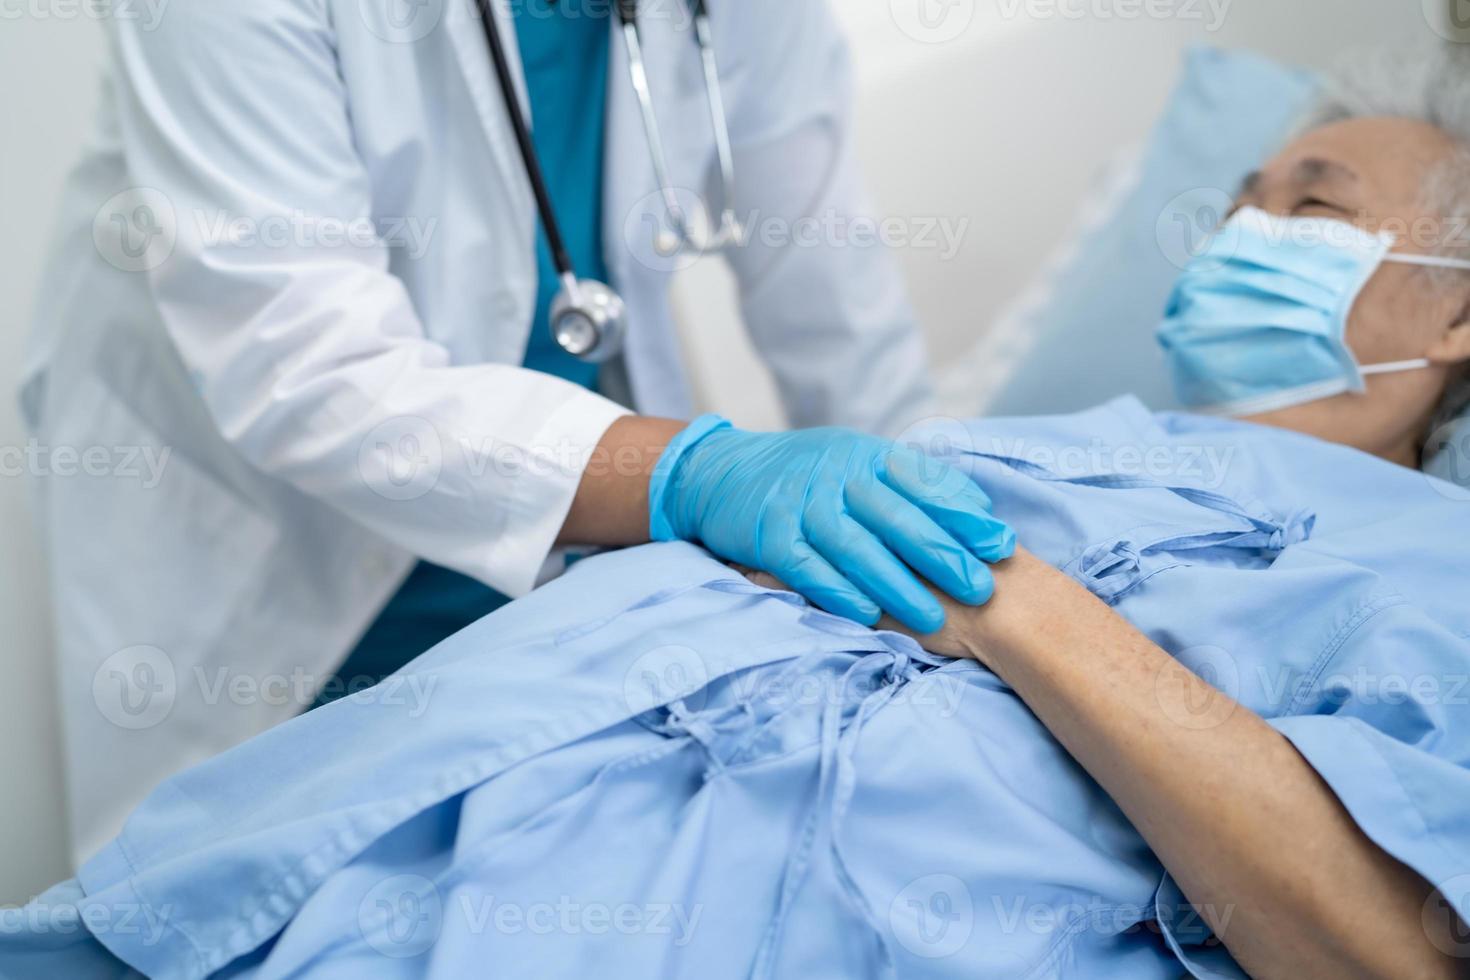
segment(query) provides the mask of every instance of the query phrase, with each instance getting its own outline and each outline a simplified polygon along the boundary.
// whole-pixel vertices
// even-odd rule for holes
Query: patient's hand
[[[985,660],[980,654],[974,622],[975,618],[982,610],[959,603],[921,578],[921,582],[932,592],[944,609],[945,625],[936,633],[919,635],[886,615],[875,628],[895,632],[912,637],[930,652],[957,659]],[[793,591],[770,574],[733,565],[752,582],[764,588],[786,591]]]

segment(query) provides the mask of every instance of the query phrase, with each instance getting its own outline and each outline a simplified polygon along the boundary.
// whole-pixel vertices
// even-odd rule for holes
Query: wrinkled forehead
[[[1246,192],[1262,197],[1298,193],[1306,197],[1331,196],[1330,203],[1359,209],[1369,216],[1413,218],[1423,215],[1428,205],[1424,192],[1428,176],[1454,152],[1455,144],[1447,134],[1427,122],[1393,118],[1365,118],[1330,124],[1310,131],[1294,140],[1247,181]]]

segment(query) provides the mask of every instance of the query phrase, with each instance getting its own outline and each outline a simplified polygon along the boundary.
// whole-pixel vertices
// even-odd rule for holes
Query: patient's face
[[[1346,339],[1362,365],[1429,357],[1438,362],[1433,370],[1370,377],[1366,394],[1349,394],[1254,417],[1254,421],[1291,429],[1352,446],[1409,465],[1417,465],[1417,452],[1446,387],[1470,358],[1470,327],[1456,330],[1470,311],[1470,272],[1449,274],[1466,279],[1448,289],[1434,286],[1422,268],[1385,263],[1365,287],[1351,314]],[[1441,242],[1468,234],[1444,216],[1426,213],[1422,192],[1426,176],[1455,149],[1449,138],[1432,125],[1402,119],[1370,118],[1326,126],[1299,138],[1248,183],[1239,201],[1278,215],[1337,219],[1372,231],[1389,230],[1401,236],[1396,253],[1433,253]]]

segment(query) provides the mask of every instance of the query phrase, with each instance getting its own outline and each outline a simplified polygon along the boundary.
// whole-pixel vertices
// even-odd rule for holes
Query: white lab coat
[[[86,474],[56,465],[39,486],[39,511],[51,562],[74,852],[84,857],[112,835],[133,805],[162,779],[299,712],[421,557],[463,572],[515,597],[536,585],[591,449],[624,406],[520,366],[534,310],[536,214],[471,0],[185,0],[168,7],[157,24],[119,17],[108,24],[112,57],[95,138],[65,193],[58,248],[45,279],[22,404],[41,447],[99,448]],[[893,262],[876,247],[790,245],[761,236],[731,256],[753,337],[778,380],[793,422],[893,430],[927,410],[926,360]],[[847,52],[823,0],[742,0],[711,5],[741,180],[740,210],[774,228],[801,215],[867,215],[851,155]],[[662,213],[621,45],[612,36],[604,243],[613,281],[632,309],[623,370],[637,411],[685,418],[692,406],[666,301],[670,265],[654,254],[644,215]],[[648,59],[675,175],[696,186],[712,178],[714,158],[696,47],[681,8],[662,0],[642,19]]]

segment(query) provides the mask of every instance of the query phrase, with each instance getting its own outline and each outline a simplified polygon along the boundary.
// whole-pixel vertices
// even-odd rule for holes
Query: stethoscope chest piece
[[[603,363],[620,352],[626,336],[627,324],[626,306],[620,295],[608,285],[596,280],[565,277],[563,287],[554,298],[549,313],[550,326],[558,345],[569,354],[589,363]]]

